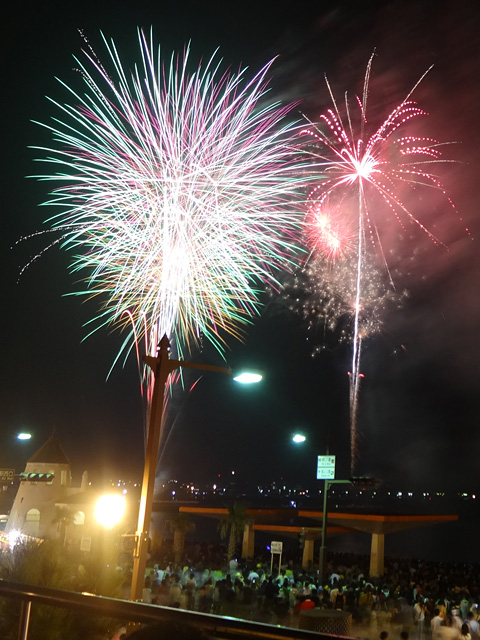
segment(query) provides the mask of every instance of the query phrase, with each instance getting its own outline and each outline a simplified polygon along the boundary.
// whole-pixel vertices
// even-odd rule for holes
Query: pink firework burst
[[[397,293],[382,243],[382,236],[393,218],[405,232],[409,224],[418,228],[436,244],[443,244],[420,219],[411,203],[412,197],[427,189],[439,193],[451,210],[456,210],[435,170],[438,165],[452,161],[443,157],[442,148],[445,144],[431,137],[415,135],[405,130],[411,121],[426,117],[426,111],[410,98],[430,69],[424,73],[403,101],[394,108],[378,128],[372,127],[367,120],[367,100],[373,55],[367,64],[362,97],[356,96],[352,107],[346,93],[344,106],[339,108],[328,80],[326,82],[333,106],[320,116],[320,121],[303,129],[302,134],[310,138],[312,158],[323,167],[322,175],[309,195],[306,219],[306,235],[311,254],[305,268],[311,294],[308,301],[310,316],[315,305],[315,290],[319,304],[319,315],[330,328],[343,316],[350,315],[353,348],[350,387],[351,469],[355,474],[357,461],[357,419],[360,375],[360,361],[362,341],[381,327],[382,312],[386,301],[398,304],[404,294]]]

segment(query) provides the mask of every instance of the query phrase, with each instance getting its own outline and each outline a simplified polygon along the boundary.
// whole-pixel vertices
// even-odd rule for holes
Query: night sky
[[[372,51],[376,50],[371,87],[372,117],[387,115],[431,64],[435,66],[413,96],[431,114],[425,121],[425,134],[456,143],[446,153],[458,162],[441,167],[441,176],[464,221],[445,206],[422,203],[422,220],[447,246],[436,246],[420,233],[405,236],[393,220],[388,246],[395,253],[409,297],[402,308],[388,314],[381,334],[365,342],[362,363],[359,472],[405,487],[478,488],[477,473],[480,452],[479,423],[480,232],[479,201],[480,96],[479,11],[469,2],[304,2],[283,9],[281,3],[259,2],[90,2],[39,1],[13,4],[2,24],[1,50],[3,131],[2,246],[2,345],[0,399],[0,466],[22,469],[26,459],[55,430],[71,460],[77,482],[85,468],[97,477],[112,474],[139,479],[142,465],[143,420],[135,358],[106,377],[121,343],[120,335],[103,330],[82,342],[87,330],[83,325],[97,313],[96,304],[66,295],[82,287],[68,271],[69,255],[54,247],[19,275],[23,266],[49,243],[49,234],[17,241],[40,230],[49,212],[37,206],[47,198],[48,185],[24,177],[37,171],[29,145],[49,144],[48,134],[30,121],[46,121],[54,113],[45,96],[60,100],[65,97],[55,75],[71,86],[82,86],[71,55],[79,55],[84,43],[77,30],[82,29],[100,58],[105,54],[99,31],[114,39],[125,66],[138,55],[136,27],[154,28],[155,38],[168,55],[192,41],[192,59],[208,58],[216,48],[233,70],[244,64],[256,71],[276,54],[271,83],[272,94],[283,101],[301,100],[301,108],[313,121],[330,104],[323,77],[326,72],[338,96],[361,89],[365,67]],[[177,393],[171,403],[170,433],[160,465],[165,476],[204,481],[234,472],[242,482],[281,478],[314,484],[316,456],[328,449],[337,455],[337,477],[349,476],[348,376],[351,349],[327,337],[327,349],[314,359],[310,354],[322,337],[307,331],[303,322],[279,302],[267,299],[264,313],[246,332],[245,345],[230,340],[229,364],[248,362],[265,370],[265,381],[255,389],[235,389],[230,381],[212,374],[203,376],[190,395]],[[308,446],[294,448],[289,439],[297,429],[308,435]],[[205,362],[223,363],[211,347],[195,356]],[[35,436],[30,444],[19,444],[13,436],[20,430],[29,430]],[[469,226],[474,241],[463,230]]]

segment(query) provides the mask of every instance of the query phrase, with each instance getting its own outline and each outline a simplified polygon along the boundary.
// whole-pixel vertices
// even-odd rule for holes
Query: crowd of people
[[[422,562],[418,560],[386,561],[384,576],[371,578],[368,574],[368,558],[344,554],[330,555],[325,579],[321,580],[317,570],[299,568],[291,559],[278,570],[272,569],[267,559],[258,558],[254,561],[239,562],[232,560],[227,564],[208,567],[202,563],[179,566],[157,563],[147,569],[142,600],[155,604],[288,626],[298,627],[302,611],[317,608],[341,610],[350,613],[352,618],[352,635],[363,638],[415,640],[427,637],[436,640],[480,640],[478,619],[479,581],[478,568],[473,565]]]

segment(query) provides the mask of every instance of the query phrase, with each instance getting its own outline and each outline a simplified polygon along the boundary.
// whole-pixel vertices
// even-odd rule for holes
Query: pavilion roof
[[[327,520],[330,530],[333,526],[339,531],[353,530],[374,533],[386,534],[417,527],[444,523],[458,520],[458,515],[439,515],[421,514],[389,515],[370,513],[339,513],[329,510],[327,514]],[[318,528],[318,522],[323,520],[323,511],[296,509],[246,509],[246,514],[252,517],[255,523],[254,529],[260,530],[268,528],[269,530],[298,532],[297,530],[307,529],[314,533],[314,529]],[[229,513],[227,508],[215,508],[188,506],[180,506],[178,511],[218,519]],[[286,525],[287,520],[290,526]]]

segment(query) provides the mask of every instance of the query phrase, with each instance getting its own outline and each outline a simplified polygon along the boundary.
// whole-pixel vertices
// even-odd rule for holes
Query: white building
[[[11,511],[6,528],[7,533],[17,530],[23,534],[40,538],[59,538],[62,534],[62,525],[57,521],[59,514],[59,508],[64,508],[74,515],[74,523],[68,526],[65,531],[66,539],[70,545],[78,546],[88,551],[92,537],[98,526],[95,522],[93,513],[98,494],[88,487],[87,472],[83,473],[81,487],[72,487],[71,465],[56,436],[52,435],[33,455],[27,462]]]

